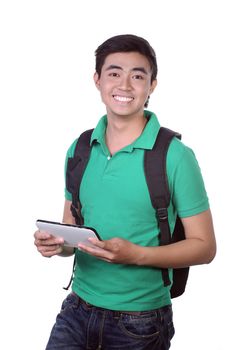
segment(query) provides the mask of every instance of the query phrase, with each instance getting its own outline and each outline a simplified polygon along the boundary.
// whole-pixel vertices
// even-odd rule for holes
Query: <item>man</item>
[[[80,198],[85,226],[95,227],[103,241],[91,238],[92,247],[80,243],[75,252],[77,261],[71,293],[64,302],[53,329],[46,349],[101,349],[168,350],[174,333],[169,287],[164,287],[160,268],[176,268],[211,262],[215,255],[216,246],[210,209],[201,174],[193,152],[175,138],[169,148],[167,158],[167,169],[171,200],[169,208],[169,222],[172,232],[177,214],[181,217],[185,232],[186,240],[166,246],[159,246],[159,229],[150,199],[143,168],[143,157],[145,149],[151,149],[159,130],[159,124],[155,115],[144,109],[156,86],[157,65],[154,51],[147,41],[134,35],[121,35],[106,40],[96,51],[96,71],[93,78],[108,113],[99,122],[92,135],[91,141],[92,149],[91,156],[84,174],[80,189]],[[68,256],[74,253],[74,249],[63,246],[63,240],[38,231],[35,234],[35,243],[39,252],[44,256],[49,257],[55,255]],[[73,224],[74,220],[70,211],[71,195],[66,189],[63,222]],[[67,158],[73,156],[77,139],[68,150]]]

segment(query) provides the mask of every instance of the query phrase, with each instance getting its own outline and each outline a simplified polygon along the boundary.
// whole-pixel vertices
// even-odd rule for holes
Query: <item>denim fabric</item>
[[[71,292],[64,301],[60,312],[57,317],[56,322],[51,332],[50,338],[47,345],[46,350],[64,349],[65,350],[95,350],[99,349],[104,350],[168,350],[170,347],[170,341],[174,334],[174,329],[172,319],[172,306],[167,306],[157,310],[141,312],[136,314],[129,314],[118,311],[113,311],[92,306],[86,303],[75,294]]]

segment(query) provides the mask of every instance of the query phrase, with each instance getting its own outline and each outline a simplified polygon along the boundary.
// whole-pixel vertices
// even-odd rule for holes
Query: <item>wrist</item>
[[[62,247],[62,251],[58,254],[57,255],[62,257],[66,257],[70,256],[74,254],[75,248],[71,247],[62,246],[61,249]]]
[[[139,266],[142,266],[146,264],[145,261],[146,263],[146,253],[147,247],[141,246],[137,246],[136,259],[135,264]]]

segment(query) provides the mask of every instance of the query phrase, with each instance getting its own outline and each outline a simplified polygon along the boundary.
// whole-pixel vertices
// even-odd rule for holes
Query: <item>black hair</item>
[[[157,75],[157,66],[156,55],[154,49],[150,45],[148,41],[141,37],[134,35],[128,34],[123,35],[118,35],[110,38],[104,42],[97,48],[95,52],[96,60],[96,71],[100,78],[101,75],[101,71],[105,61],[106,57],[110,54],[120,52],[137,52],[145,56],[148,60],[150,64],[152,72],[151,82],[156,79]]]

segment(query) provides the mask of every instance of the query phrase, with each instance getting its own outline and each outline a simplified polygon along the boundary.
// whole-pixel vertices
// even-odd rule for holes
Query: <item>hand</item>
[[[41,254],[42,256],[46,257],[50,257],[55,255],[60,254],[64,251],[63,250],[64,239],[60,237],[55,237],[48,233],[39,231],[36,231],[34,235],[35,240],[34,241],[35,246],[36,244],[37,249]]]
[[[119,238],[113,238],[109,240],[103,241],[93,238],[89,238],[89,242],[93,245],[91,246],[86,245],[83,243],[78,245],[79,250],[87,253],[100,259],[111,263],[128,264],[133,264],[137,265],[140,257],[141,247],[126,240]]]

